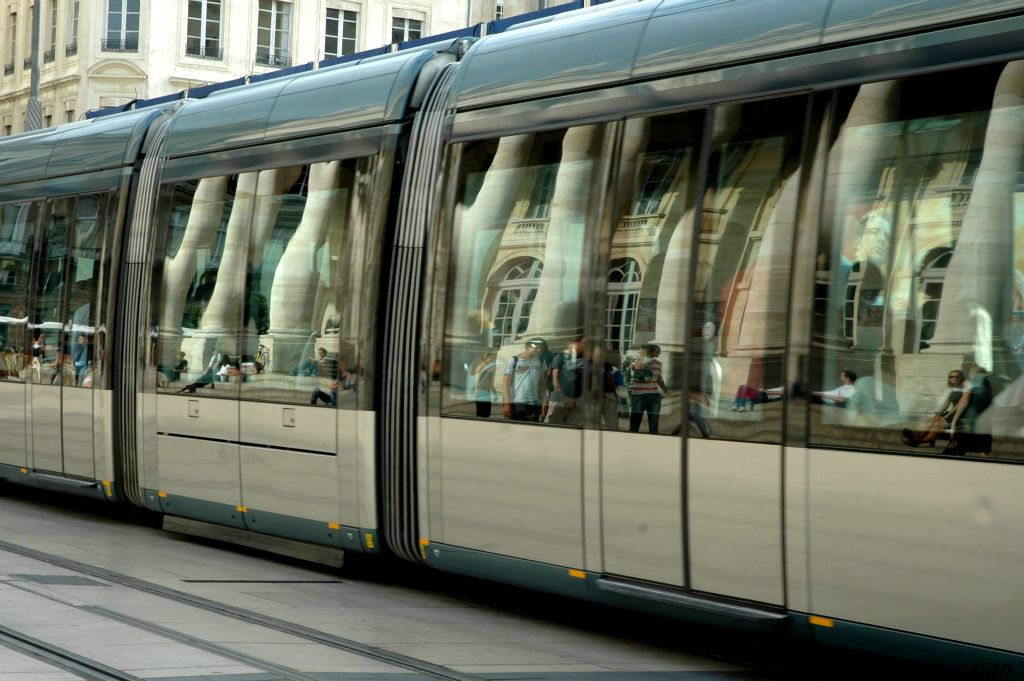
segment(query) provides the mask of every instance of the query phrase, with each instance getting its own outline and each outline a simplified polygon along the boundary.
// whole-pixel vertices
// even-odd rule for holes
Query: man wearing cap
[[[645,411],[648,417],[649,432],[656,435],[659,430],[660,409],[662,398],[661,391],[668,397],[669,391],[662,378],[662,363],[658,360],[661,350],[660,346],[652,343],[641,347],[640,357],[629,365],[633,380],[630,389],[631,412],[630,417],[630,432],[639,432]]]
[[[503,409],[505,417],[515,420],[537,422],[546,416],[548,407],[546,379],[547,367],[539,356],[546,345],[543,339],[535,338],[528,341],[523,351],[509,360],[504,370],[503,389],[504,404]]]

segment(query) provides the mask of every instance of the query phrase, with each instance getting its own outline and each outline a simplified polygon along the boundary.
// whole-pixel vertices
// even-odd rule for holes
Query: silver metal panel
[[[113,457],[114,436],[113,431],[113,391],[93,389],[93,403],[94,463],[97,480],[115,480]]]
[[[644,29],[644,21],[651,15],[656,3],[637,3],[597,12],[582,13],[525,30],[510,31],[485,38],[470,49],[460,66],[460,73],[453,88],[458,108],[475,107],[500,102],[562,93],[570,89],[581,89],[628,79],[636,51]]]
[[[159,465],[160,491],[215,502],[237,506],[241,504],[239,449],[237,444],[215,442],[161,435],[157,440]]]
[[[267,124],[266,140],[270,140],[300,134],[310,134],[336,129],[373,126],[404,117],[408,98],[421,67],[434,56],[432,52],[417,51],[393,56],[356,66],[343,66],[315,71],[290,81],[277,98]]]
[[[833,42],[851,40],[879,34],[920,30],[934,24],[945,24],[998,13],[1023,9],[1019,0],[835,0],[829,13],[827,25],[824,32],[824,42]]]
[[[805,612],[810,611],[809,589],[810,591],[808,540],[808,478],[809,454],[807,449],[787,447],[784,452],[784,505],[786,606],[793,610]]]
[[[679,586],[684,585],[683,542],[682,458],[681,443],[679,438],[633,433],[605,432],[601,434],[601,474],[604,552],[604,572]]]
[[[421,510],[420,517],[422,518],[424,503],[428,516],[426,524],[421,522],[420,529],[421,533],[426,532],[425,537],[434,541],[445,542],[443,517],[442,470],[441,442],[442,418],[435,416],[418,418],[420,429],[421,457],[426,458],[427,478],[427,494],[419,498]],[[421,430],[425,427],[426,431]]]
[[[150,489],[159,489],[159,478],[156,407],[157,403],[157,395],[153,393],[141,393],[136,396],[138,436],[138,459],[136,463],[141,474],[140,483],[143,488]]]
[[[343,519],[356,518],[360,528],[374,529],[378,528],[376,487],[377,481],[376,458],[376,415],[373,411],[340,410],[338,421],[338,458],[340,510]]]
[[[26,421],[25,417],[27,389],[24,383],[2,381],[0,385],[0,432],[4,433],[4,442],[0,450],[0,463],[23,467],[28,465],[26,439]]]
[[[64,472],[73,475],[96,479],[93,444],[94,440],[93,390],[83,388],[65,387],[62,392],[62,425],[64,460]]]
[[[137,111],[94,119],[87,124],[76,124],[58,128],[59,138],[46,166],[47,175],[51,177],[89,172],[104,168],[120,166],[134,161],[149,123],[162,113],[161,107]]]
[[[854,621],[1024,653],[1024,570],[1024,545],[1019,536],[1024,517],[1024,466],[979,461],[938,459],[851,452],[810,451],[810,503],[811,611]]]
[[[745,61],[764,55],[810,48],[817,44],[830,0],[708,0],[704,2],[689,0],[667,0],[658,7],[647,26],[638,50],[632,76],[637,79],[729,62]]]
[[[0,142],[0,184],[10,184],[44,178],[47,163],[60,134],[57,130],[53,129],[40,130],[6,138]]]
[[[781,496],[781,446],[775,445],[692,439],[688,441],[688,521],[691,587],[697,590],[775,604],[783,604]]]
[[[334,454],[337,448],[337,409],[292,404],[288,405],[258,402],[246,402],[240,413],[240,440],[246,443],[300,449]]]
[[[168,157],[261,143],[264,137],[267,122],[277,96],[288,82],[287,77],[277,81],[270,81],[256,85],[235,89],[201,100],[189,102],[175,115],[169,134],[161,153]]]
[[[156,408],[157,432],[164,434],[174,434],[234,441],[239,441],[239,402],[231,399],[216,399],[186,395],[176,395],[158,394]],[[198,414],[190,417],[190,413]]]
[[[489,552],[570,567],[583,566],[582,507],[581,430],[463,419],[443,419],[441,425],[442,488],[444,537],[446,543]]]
[[[307,519],[354,524],[354,517],[343,518],[339,515],[338,460],[332,456],[242,446],[240,450],[241,462],[242,504],[253,509]]]
[[[30,387],[32,419],[31,433],[32,468],[62,473],[64,469],[63,464],[61,426],[61,386],[37,385],[33,383]]]
[[[603,541],[602,535],[601,488],[601,432],[586,430],[583,434],[584,449],[583,454],[583,509],[584,531],[584,569],[593,572],[604,572]]]

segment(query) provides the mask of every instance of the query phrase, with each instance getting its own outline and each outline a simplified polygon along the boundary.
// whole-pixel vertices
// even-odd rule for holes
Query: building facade
[[[195,87],[309,62],[315,62],[399,42],[412,40],[557,4],[537,0],[9,0],[0,15],[0,42],[4,74],[0,82],[0,136],[24,131],[32,63],[31,44],[33,4],[40,1],[41,100],[44,128],[79,119],[86,111],[164,95]]]

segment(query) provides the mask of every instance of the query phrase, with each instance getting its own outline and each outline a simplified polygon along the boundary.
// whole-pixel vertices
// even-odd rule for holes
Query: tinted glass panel
[[[1024,111],[1020,98],[1024,88],[1024,61],[1012,63],[904,80],[868,84],[841,93],[830,153],[817,271],[817,309],[813,375],[816,404],[811,409],[812,440],[815,444],[904,450],[954,441],[947,454],[1024,458],[1020,413],[1024,366]]]
[[[595,174],[605,131],[604,126],[585,126],[561,131],[520,135],[468,144],[464,147],[450,254],[444,345],[445,362],[434,360],[430,374],[443,383],[442,409],[446,415],[538,421],[545,420],[562,425],[581,425],[586,341],[583,337],[584,265],[589,249],[587,241],[588,220],[596,203]],[[534,211],[538,194],[544,196],[545,212]]]
[[[64,327],[64,296],[68,274],[68,247],[69,229],[75,200],[69,198],[52,201],[47,207],[37,261],[35,295],[31,320],[33,333],[32,350],[32,382],[53,385],[74,385],[74,372],[63,331]]]
[[[3,339],[3,364],[0,368],[3,380],[21,381],[28,372],[33,355],[31,338],[28,326],[29,318],[28,308],[31,285],[30,274],[39,204],[7,204],[2,206],[2,225],[0,229],[0,335]]]

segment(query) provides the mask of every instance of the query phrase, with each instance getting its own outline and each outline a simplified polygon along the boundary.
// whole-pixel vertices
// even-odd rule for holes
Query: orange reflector
[[[830,618],[823,617],[819,616],[811,615],[809,619],[810,624],[830,628],[834,628],[834,621]]]
[[[575,569],[569,569],[568,572],[569,576],[574,578],[581,579],[586,579],[586,574],[584,571]]]
[[[247,508],[246,506],[238,505],[240,506],[236,506],[236,508],[237,512],[242,513],[243,513],[247,512]]]
[[[340,529],[340,523],[336,522],[329,522],[328,524],[328,528],[332,530],[336,530]]]
[[[167,498],[168,494],[166,492],[162,491],[158,491],[158,497],[161,498]]]
[[[19,469],[22,474],[28,474],[30,469],[23,467]]]
[[[367,532],[364,536],[365,536],[365,543],[368,549],[373,549],[375,545],[374,539],[372,533]]]

